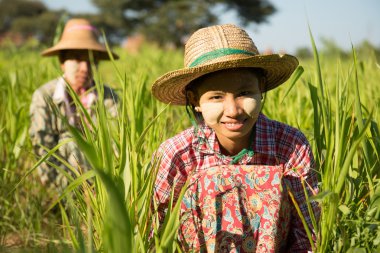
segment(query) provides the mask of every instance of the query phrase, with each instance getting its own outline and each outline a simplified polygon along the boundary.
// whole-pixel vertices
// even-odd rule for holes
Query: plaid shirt
[[[298,130],[285,124],[269,119],[261,113],[254,127],[254,135],[251,149],[255,151],[253,155],[245,154],[238,160],[237,164],[246,165],[283,165],[285,169],[284,174],[289,180],[293,194],[309,227],[315,236],[308,210],[301,180],[305,180],[309,197],[318,193],[318,181],[317,174],[314,169],[314,160],[311,148],[305,136]],[[183,185],[194,170],[203,170],[212,167],[231,164],[233,157],[222,155],[214,130],[201,123],[197,128],[192,127],[169,139],[162,143],[159,149],[159,153],[161,157],[161,162],[157,176],[155,187],[155,200],[158,206],[159,218],[163,221],[170,199],[170,194],[173,186],[175,187],[174,192],[176,201]],[[289,252],[307,252],[311,247],[301,220],[294,207],[292,207],[291,227],[288,238]],[[314,215],[318,221],[320,214],[320,209],[316,202],[312,202]]]

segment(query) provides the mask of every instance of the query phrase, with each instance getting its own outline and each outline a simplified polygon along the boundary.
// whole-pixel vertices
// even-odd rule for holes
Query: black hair
[[[100,54],[96,51],[91,50],[87,49],[67,49],[65,50],[60,50],[58,55],[59,61],[62,65],[66,59],[67,61],[66,54],[67,56],[67,52],[72,51],[83,52],[83,53],[87,52],[89,60],[92,56],[96,64],[97,64],[100,58],[99,56]]]

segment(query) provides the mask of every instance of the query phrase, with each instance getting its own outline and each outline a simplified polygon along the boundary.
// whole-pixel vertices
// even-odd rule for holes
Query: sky
[[[276,52],[283,52],[294,53],[298,47],[311,47],[308,25],[309,26],[316,42],[318,49],[323,47],[322,39],[327,39],[336,43],[339,47],[347,50],[351,48],[352,43],[355,47],[364,40],[367,40],[377,47],[380,47],[380,0],[268,0],[276,7],[277,12],[268,18],[268,22],[260,25],[251,25],[246,29],[260,51],[264,51],[270,49]],[[89,12],[97,12],[96,6],[92,5],[91,0],[42,0],[51,9],[65,9],[72,13]],[[238,24],[236,17],[234,13],[227,13],[220,16],[220,23],[233,23]]]

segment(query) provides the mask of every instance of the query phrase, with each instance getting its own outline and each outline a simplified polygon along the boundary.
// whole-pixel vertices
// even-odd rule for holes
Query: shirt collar
[[[66,99],[66,93],[65,91],[66,87],[66,83],[63,77],[60,77],[57,82],[57,84],[53,94],[53,102],[57,104],[59,104],[65,101]]]
[[[196,138],[193,139],[193,146],[201,152],[204,153],[209,154],[220,153],[220,149],[218,141],[216,141],[216,135],[214,130],[208,126],[203,122],[202,121],[195,129],[195,133]]]
[[[252,148],[255,153],[260,153],[270,155],[272,156],[275,155],[275,134],[268,118],[264,114],[260,113],[255,125],[255,135],[254,140],[252,144]],[[204,123],[200,123],[195,130],[196,136],[193,140],[193,146],[200,152],[207,154],[220,154],[220,147],[216,137],[215,131]]]
[[[65,80],[63,75],[62,77],[58,78],[56,87],[55,88],[53,95],[53,101],[55,104],[59,104],[67,100],[66,85],[67,85]],[[88,97],[88,101],[89,105],[91,105],[95,102],[96,98],[97,95],[95,90],[93,88],[87,95],[86,93],[86,97]],[[95,86],[92,83],[91,86],[89,89],[90,89]]]

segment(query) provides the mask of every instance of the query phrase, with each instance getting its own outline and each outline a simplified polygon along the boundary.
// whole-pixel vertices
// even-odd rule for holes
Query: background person
[[[68,89],[69,84],[79,97],[81,102],[92,117],[95,113],[91,108],[96,104],[99,95],[95,87],[90,60],[90,52],[93,56],[95,66],[101,60],[109,60],[109,55],[105,46],[98,41],[98,32],[96,28],[90,24],[88,20],[84,19],[71,19],[66,24],[59,42],[52,47],[42,52],[42,56],[58,56],[61,66],[62,76],[43,85],[33,93],[32,100],[30,107],[30,127],[29,131],[35,154],[39,157],[43,156],[48,152],[44,149],[52,149],[58,144],[70,136],[65,120],[71,125],[81,129],[80,109],[76,107],[72,97]],[[64,173],[71,173],[69,169],[61,162],[52,156],[47,161],[41,164],[38,168],[38,173],[42,183],[47,187],[57,189],[60,193],[68,184],[68,180]],[[74,142],[69,142],[59,148],[58,155],[75,168],[84,171],[88,170],[88,165],[83,155]],[[111,88],[104,86],[104,102],[105,106],[113,116],[116,116],[117,104],[117,97],[115,93]],[[114,58],[118,59],[117,55],[111,52]]]
[[[312,214],[318,220],[320,212],[317,203],[311,202],[313,214],[308,213],[306,197],[301,181],[305,180],[306,190],[310,196],[318,192],[318,182],[312,150],[306,138],[299,130],[280,122],[267,118],[261,111],[261,101],[263,93],[275,88],[287,80],[298,65],[298,59],[289,55],[260,55],[254,43],[245,31],[234,25],[218,25],[197,30],[186,43],[184,60],[185,68],[167,73],[157,79],[152,87],[152,94],[162,102],[190,107],[197,120],[192,127],[167,140],[160,145],[158,155],[161,159],[154,190],[154,200],[158,209],[160,221],[164,220],[170,199],[170,194],[173,188],[175,202],[186,181],[190,181],[181,204],[181,223],[179,231],[179,237],[181,245],[185,251],[232,252],[308,252],[311,247],[304,227],[289,194],[293,194],[305,220],[315,239],[315,234],[311,220]]]

